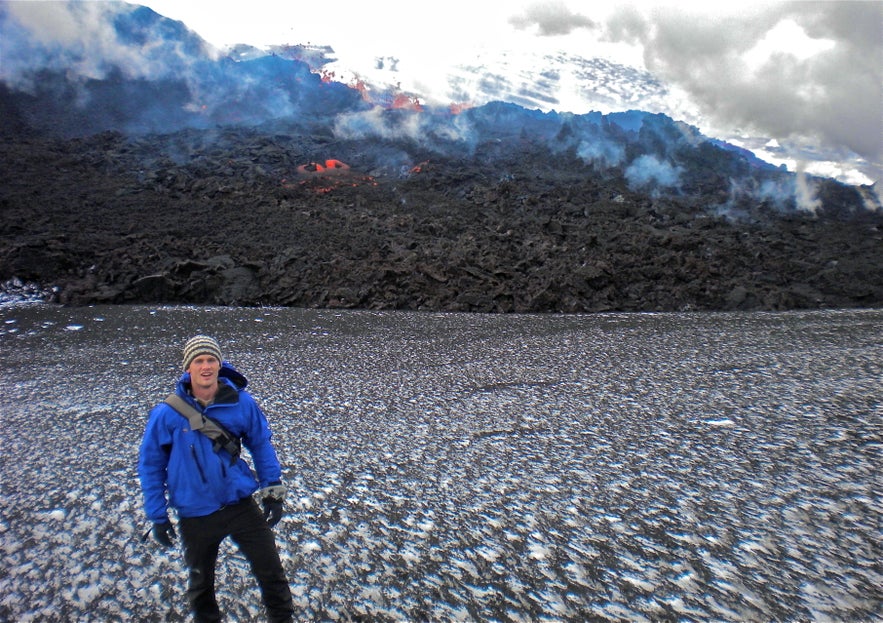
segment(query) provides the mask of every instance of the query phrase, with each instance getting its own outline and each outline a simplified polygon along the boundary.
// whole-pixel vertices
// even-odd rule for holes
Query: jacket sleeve
[[[139,453],[138,469],[141,485],[145,512],[149,520],[155,523],[168,522],[168,505],[166,496],[167,480],[167,470],[172,440],[171,433],[166,425],[165,410],[162,405],[158,405],[151,411],[142,440]]]
[[[266,487],[271,483],[281,481],[281,469],[276,452],[271,440],[272,436],[267,420],[263,412],[248,392],[242,391],[239,396],[246,415],[247,427],[242,439],[244,444],[252,456],[260,487]]]

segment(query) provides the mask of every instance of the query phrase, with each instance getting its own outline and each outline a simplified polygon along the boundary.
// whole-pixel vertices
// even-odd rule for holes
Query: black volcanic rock
[[[771,309],[879,306],[883,301],[883,219],[879,213],[854,208],[858,190],[833,183],[825,209],[814,215],[756,204],[733,216],[711,210],[714,196],[656,197],[634,191],[617,171],[598,172],[575,156],[554,152],[545,144],[518,135],[477,145],[471,157],[438,155],[406,141],[340,140],[296,126],[270,128],[198,130],[130,138],[113,131],[76,139],[24,136],[0,142],[4,165],[0,187],[0,282],[13,278],[56,287],[55,300],[64,303],[176,303],[502,312],[581,312],[606,310]],[[307,164],[328,159],[349,167],[318,169]],[[393,153],[414,165],[390,164]]]

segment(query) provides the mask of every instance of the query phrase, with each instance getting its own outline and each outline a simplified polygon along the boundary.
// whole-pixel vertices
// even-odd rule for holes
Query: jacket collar
[[[225,379],[219,379],[219,389],[215,396],[213,404],[236,404],[239,400],[239,393],[235,387],[233,387],[231,383]]]
[[[247,378],[226,361],[222,363],[218,377],[219,388],[214,400],[213,404],[236,404],[239,400],[239,391],[243,390],[248,384]],[[180,378],[178,382],[177,392],[184,397],[193,400],[191,392],[191,378],[189,373],[185,372]]]

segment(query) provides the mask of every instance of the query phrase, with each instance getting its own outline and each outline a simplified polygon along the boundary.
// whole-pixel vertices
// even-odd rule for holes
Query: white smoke
[[[817,197],[817,186],[806,174],[804,170],[798,170],[795,180],[795,198],[798,209],[815,214],[822,204],[821,200]]]
[[[577,155],[588,163],[591,163],[596,170],[602,170],[618,166],[625,160],[625,146],[614,142],[600,140],[582,141],[577,148]]]
[[[682,169],[651,155],[644,155],[635,159],[625,170],[625,176],[632,188],[657,187],[664,187],[673,188],[679,186]]]
[[[104,79],[111,70],[120,71],[126,79],[156,79],[188,73],[191,63],[199,60],[191,52],[179,49],[185,43],[175,37],[165,37],[163,32],[148,31],[150,35],[136,45],[121,40],[115,26],[115,19],[132,11],[134,6],[122,2],[28,1],[15,0],[0,2],[0,80],[17,89],[33,91],[34,69],[63,70],[71,80]],[[207,43],[202,50],[207,56],[217,54]]]
[[[816,214],[822,203],[818,196],[817,183],[801,169],[795,176],[774,181],[770,180],[764,181],[757,190],[747,194],[762,202],[768,202],[780,209],[786,209],[788,205],[793,205],[799,210],[812,214]]]
[[[406,138],[415,140],[422,136],[423,130],[421,126],[419,115],[408,115],[402,122],[394,124],[388,122],[388,118],[384,114],[384,109],[378,105],[369,110],[342,114],[336,117],[333,133],[336,137],[345,139],[362,140],[369,138],[380,138],[390,140]]]
[[[390,115],[386,109],[380,106],[374,106],[370,110],[339,114],[335,118],[333,132],[336,137],[344,139],[361,140],[375,138],[390,140],[408,139],[423,144],[431,137],[446,141],[472,145],[476,142],[475,130],[465,116],[455,115],[440,117],[430,113],[418,114],[403,111],[397,115]]]

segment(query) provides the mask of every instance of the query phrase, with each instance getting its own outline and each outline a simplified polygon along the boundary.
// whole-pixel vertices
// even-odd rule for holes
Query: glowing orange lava
[[[376,186],[377,182],[371,176],[354,174],[349,165],[337,159],[327,159],[322,162],[312,162],[298,166],[297,171],[299,181],[295,183],[283,178],[281,182],[282,187],[288,189],[301,189],[316,194],[326,194],[336,189],[344,187],[356,187],[365,185]]]

